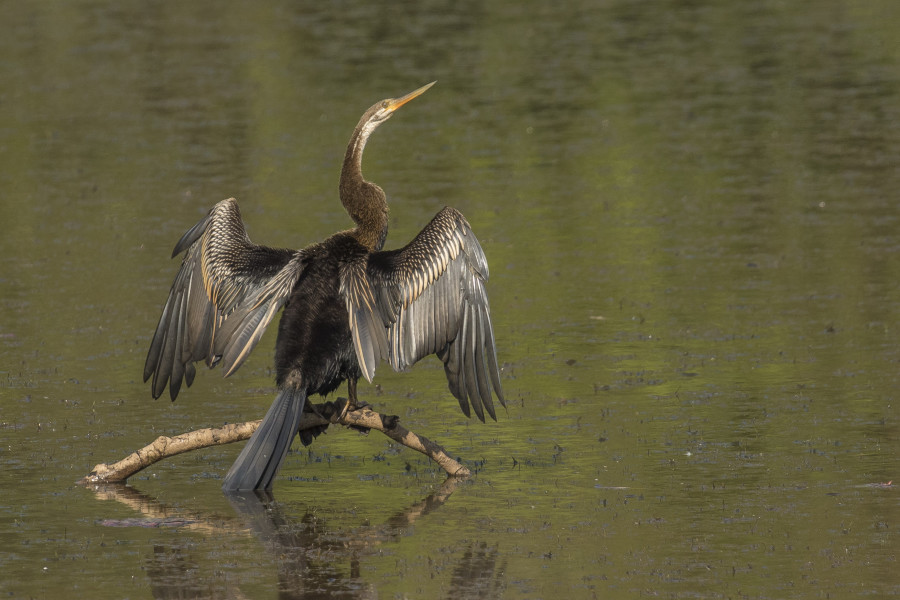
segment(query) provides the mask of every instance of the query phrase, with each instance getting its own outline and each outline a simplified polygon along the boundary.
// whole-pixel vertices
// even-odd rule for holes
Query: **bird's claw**
[[[329,416],[329,420],[333,423],[339,423],[349,412],[361,409],[369,406],[367,402],[354,401],[353,399],[339,398],[333,404],[334,408],[334,412]],[[355,425],[348,425],[348,428],[353,429],[363,434],[368,434],[371,428]]]

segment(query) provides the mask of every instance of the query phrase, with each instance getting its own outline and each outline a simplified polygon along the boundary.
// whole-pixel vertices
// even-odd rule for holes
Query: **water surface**
[[[894,3],[827,0],[808,8],[784,4],[645,1],[574,2],[538,10],[513,3],[355,5],[125,3],[10,4],[0,8],[0,190],[0,489],[0,592],[11,597],[347,597],[351,598],[884,597],[898,594],[896,484],[900,436],[897,417],[900,217],[900,47]],[[218,488],[239,447],[211,449],[168,460],[134,477],[127,488],[86,489],[72,484],[98,463],[117,459],[161,435],[260,417],[273,397],[271,333],[234,377],[204,371],[176,403],[153,401],[140,377],[147,346],[178,264],[167,257],[179,236],[221,198],[238,197],[252,240],[275,246],[301,247],[350,225],[335,192],[344,145],[361,112],[379,98],[401,94],[437,78],[438,84],[379,130],[367,146],[364,173],[387,190],[392,210],[389,248],[406,243],[444,204],[466,213],[491,262],[490,297],[509,407],[487,426],[461,416],[434,358],[399,376],[381,366],[376,386],[361,386],[361,397],[443,444],[477,473],[466,483],[446,484],[438,468],[380,435],[335,431],[289,456],[272,498],[225,498]]]

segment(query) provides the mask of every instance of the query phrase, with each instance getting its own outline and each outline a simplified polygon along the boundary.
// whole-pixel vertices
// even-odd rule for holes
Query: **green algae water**
[[[513,2],[446,4],[148,3],[5,4],[0,11],[0,290],[0,591],[2,597],[183,598],[884,598],[900,593],[897,563],[898,384],[900,309],[900,12],[891,1],[828,0],[804,7],[779,2],[737,3],[646,1],[578,2],[540,8]],[[437,79],[437,86],[372,136],[363,171],[387,191],[392,213],[387,248],[403,246],[445,204],[462,210],[481,241],[492,269],[488,287],[508,408],[486,425],[462,417],[436,358],[396,375],[385,364],[359,397],[445,447],[476,473],[466,482],[446,482],[437,466],[380,435],[335,430],[288,456],[272,497],[225,497],[219,489],[239,445],[189,453],[151,467],[120,487],[86,488],[73,485],[97,463],[117,460],[156,437],[261,417],[274,396],[271,331],[235,376],[202,370],[176,403],[152,400],[140,377],[148,344],[178,264],[168,256],[180,235],[220,199],[236,196],[254,242],[299,248],[351,224],[336,196],[340,162],[354,124],[367,105]]]

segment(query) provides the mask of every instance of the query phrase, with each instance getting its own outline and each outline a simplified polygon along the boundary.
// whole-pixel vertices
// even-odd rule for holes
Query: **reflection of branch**
[[[259,425],[259,420],[237,424],[232,424],[219,428],[200,429],[173,437],[160,436],[153,442],[114,464],[102,463],[95,466],[90,474],[78,481],[81,485],[109,482],[124,482],[129,477],[149,466],[164,459],[189,451],[249,439]],[[321,428],[333,423],[355,428],[372,429],[380,431],[398,443],[424,454],[439,464],[449,475],[467,477],[471,471],[448,455],[441,446],[402,427],[397,417],[385,417],[366,407],[346,410],[346,400],[340,398],[337,403],[327,403],[311,406],[312,411],[304,413],[298,430]]]
[[[444,504],[459,486],[463,479],[456,477],[448,477],[435,492],[430,495],[423,500],[411,506],[403,511],[392,516],[387,523],[390,528],[397,529],[413,525],[419,518],[426,515]]]
[[[336,515],[333,522],[325,517],[326,511],[309,506],[301,518],[283,510],[293,504],[281,505],[270,492],[242,492],[226,495],[236,514],[205,513],[167,505],[125,484],[97,484],[89,486],[100,500],[115,500],[139,513],[140,518],[111,519],[101,522],[105,527],[178,527],[204,534],[211,540],[255,536],[277,565],[279,597],[287,599],[356,598],[360,599],[377,597],[377,591],[360,572],[361,559],[381,554],[381,546],[414,534],[413,526],[432,511],[438,510],[463,483],[462,477],[448,477],[431,495],[399,511],[380,525],[346,526],[344,514]],[[146,561],[148,577],[157,597],[188,598],[192,590],[206,590],[213,578],[203,570],[203,563],[184,550],[183,542],[173,540],[153,545],[153,553]],[[498,550],[474,541],[459,560],[450,579],[447,597],[457,599],[502,597],[503,589],[501,577],[505,570],[505,562],[498,565]],[[226,597],[245,598],[238,585],[231,581]],[[169,590],[179,592],[175,596],[162,593]]]
[[[90,484],[98,500],[115,500],[143,516],[138,519],[114,519],[104,520],[102,524],[109,527],[128,526],[155,527],[177,527],[219,536],[224,532],[247,534],[246,526],[234,519],[217,517],[213,519],[210,515],[193,514],[180,508],[167,506],[162,503],[123,483]]]
[[[135,519],[111,520],[103,522],[106,526],[129,525],[169,525],[193,529],[216,535],[227,532],[243,534],[247,532],[246,526],[237,523],[233,517],[195,513],[178,507],[168,506],[131,486],[120,483],[89,484],[98,500],[114,500],[142,515],[142,523]],[[356,536],[361,545],[368,545],[373,541],[379,542],[391,537],[390,533],[412,525],[420,518],[443,505],[465,480],[459,477],[448,477],[433,493],[391,517],[381,528],[371,526],[369,533]],[[227,493],[227,497],[234,508],[244,515],[253,514],[272,517],[266,510],[277,506],[271,491],[265,491]]]
[[[281,507],[270,491],[254,491],[252,492],[230,492],[226,494],[235,510],[248,518],[250,527],[263,541],[274,542],[283,547],[295,542],[296,548],[312,555],[321,554],[321,547],[325,542],[325,537],[320,530],[316,541],[305,539],[302,543],[293,538],[301,534],[307,536],[319,527],[309,524],[300,531],[294,531],[295,527],[285,527],[292,520],[281,512]],[[340,535],[340,547],[358,552],[388,541],[394,541],[404,530],[413,525],[421,518],[443,505],[464,481],[461,477],[448,477],[434,492],[422,500],[411,505],[392,516],[382,525],[367,526],[356,529],[349,536],[345,530]],[[320,526],[326,521],[320,517],[312,517]],[[282,538],[286,533],[290,534],[289,539]],[[319,551],[312,552],[317,546]]]
[[[337,516],[333,525],[318,511],[308,511],[299,522],[283,512],[282,507],[269,492],[228,494],[228,499],[263,545],[272,555],[278,567],[280,597],[285,599],[358,598],[378,598],[377,590],[361,575],[360,563],[365,557],[381,555],[383,543],[397,543],[401,537],[413,534],[411,528],[423,517],[442,506],[462,483],[462,478],[448,477],[434,493],[397,513],[383,524],[346,528],[343,515]],[[491,592],[503,589],[491,584],[496,578],[496,549],[487,549],[483,544],[481,549],[467,552],[452,578],[449,599],[496,598],[502,594],[472,595],[478,591]],[[457,586],[466,594],[456,594]],[[461,581],[469,575],[471,581]]]

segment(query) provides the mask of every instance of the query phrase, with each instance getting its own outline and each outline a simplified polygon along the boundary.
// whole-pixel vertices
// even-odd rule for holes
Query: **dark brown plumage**
[[[174,401],[183,382],[190,386],[195,375],[194,362],[205,361],[210,368],[221,363],[226,377],[239,368],[282,306],[275,356],[276,380],[280,393],[225,478],[225,490],[270,489],[299,425],[307,397],[332,392],[346,379],[351,402],[356,402],[356,382],[362,375],[371,382],[378,362],[385,359],[396,370],[404,370],[431,353],[443,360],[450,389],[467,417],[471,407],[483,422],[485,412],[496,420],[492,396],[503,402],[485,282],[489,272],[484,253],[463,214],[446,206],[405,248],[382,252],[388,225],[388,208],[382,188],[364,179],[361,169],[362,154],[369,135],[397,109],[434,85],[430,84],[400,98],[381,101],[364,112],[349,142],[340,178],[340,199],[356,226],[298,251],[257,246],[248,239],[235,199],[221,201],[177,243],[172,256],[185,253],[155,333],[145,365],[144,380],[152,379],[152,395],[159,398],[167,386]],[[309,443],[313,436],[303,431],[302,442]]]

